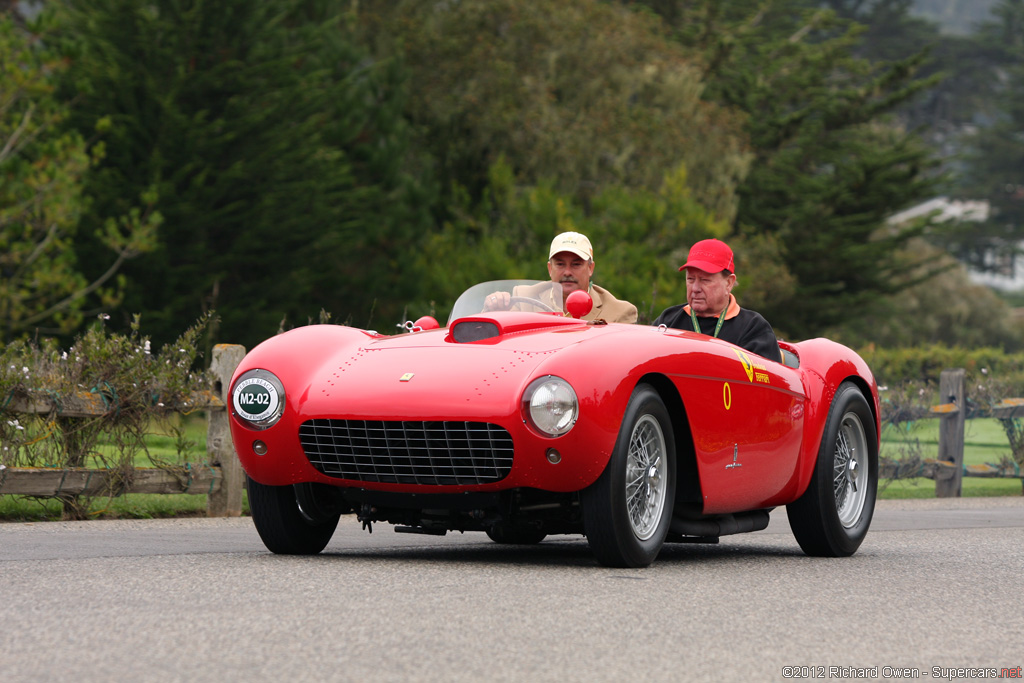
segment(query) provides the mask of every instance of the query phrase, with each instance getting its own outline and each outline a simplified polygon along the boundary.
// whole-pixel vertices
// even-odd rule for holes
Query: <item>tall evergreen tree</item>
[[[914,78],[921,56],[889,64],[874,64],[853,55],[861,30],[857,25],[836,18],[833,12],[793,0],[765,4],[754,0],[736,2],[652,0],[649,5],[671,23],[679,40],[704,56],[707,98],[747,113],[747,129],[756,155],[749,174],[739,190],[738,232],[773,236],[786,267],[798,283],[792,297],[763,303],[762,311],[777,328],[789,336],[802,337],[819,334],[865,305],[923,275],[902,257],[899,248],[922,230],[920,225],[898,229],[885,227],[885,216],[932,194],[931,155],[917,137],[887,122],[887,114],[931,82]]]
[[[962,191],[967,198],[988,200],[991,219],[981,226],[974,225],[954,236],[953,247],[960,257],[979,270],[998,271],[1008,274],[1023,269],[1021,256],[1024,251],[1024,0],[1002,0],[993,11],[996,20],[983,24],[975,39],[1000,56],[986,72],[985,81],[996,86],[995,109],[990,125],[981,128],[973,141],[973,148],[965,174]]]
[[[874,62],[896,62],[921,54],[927,54],[927,60],[919,65],[918,78],[931,78],[931,84],[916,96],[901,104],[894,112],[908,129],[920,130],[923,138],[951,173],[953,186],[962,166],[962,157],[971,130],[991,117],[996,84],[989,75],[993,66],[1001,62],[999,50],[990,44],[967,35],[974,27],[967,18],[963,20],[962,31],[954,35],[940,32],[939,24],[911,13],[917,3],[907,0],[808,0],[808,4],[827,6],[840,17],[864,25],[864,34],[855,49],[858,56]],[[966,7],[948,7],[947,11],[968,12]]]
[[[215,308],[223,322],[216,339],[250,345],[275,332],[283,318],[298,325],[323,309],[366,325],[376,303],[398,300],[405,285],[395,267],[395,255],[414,244],[428,216],[422,207],[430,204],[405,171],[407,145],[399,64],[375,61],[358,48],[345,16],[349,3],[338,0],[154,0],[61,0],[60,9],[70,66],[69,92],[80,99],[75,124],[87,131],[98,117],[110,114],[117,125],[100,172],[86,187],[94,206],[87,222],[147,191],[154,193],[165,222],[159,234],[159,248],[128,271],[131,287],[124,313],[142,312],[155,340],[171,340],[204,310]],[[378,316],[398,315],[394,310],[378,310]]]

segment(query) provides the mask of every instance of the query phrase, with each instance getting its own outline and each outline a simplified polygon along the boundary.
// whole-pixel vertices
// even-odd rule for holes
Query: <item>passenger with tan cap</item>
[[[635,323],[638,316],[637,308],[631,303],[617,299],[605,289],[591,282],[595,266],[591,241],[584,235],[577,232],[565,232],[556,236],[551,244],[547,266],[550,282],[532,286],[515,287],[511,296],[536,299],[556,309],[560,308],[565,312],[564,303],[570,293],[579,290],[589,293],[594,307],[581,319],[590,321],[602,319],[608,322]],[[498,292],[485,299],[485,310],[508,310],[510,305],[510,295],[506,292]],[[556,303],[551,291],[551,282],[561,285],[562,291],[561,301]]]
[[[762,357],[777,361],[781,360],[781,352],[772,327],[759,313],[740,307],[731,292],[736,282],[733,252],[728,245],[716,238],[696,242],[689,251],[687,261],[679,270],[686,271],[687,303],[669,307],[659,315],[653,324],[679,329],[695,331],[728,341]]]

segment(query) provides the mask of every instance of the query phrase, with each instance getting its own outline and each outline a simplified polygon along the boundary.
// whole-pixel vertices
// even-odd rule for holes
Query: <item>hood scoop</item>
[[[467,343],[480,341],[493,338],[500,336],[501,332],[496,323],[482,320],[463,320],[455,324],[451,330],[451,338],[457,343]]]
[[[587,326],[586,322],[555,314],[524,312],[504,312],[494,316],[483,315],[469,318],[462,318],[450,326],[446,341],[458,343],[468,343],[485,341],[511,335],[557,329],[579,328]]]

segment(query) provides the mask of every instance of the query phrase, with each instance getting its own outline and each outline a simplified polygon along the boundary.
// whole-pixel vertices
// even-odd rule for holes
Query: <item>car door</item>
[[[719,513],[773,506],[784,497],[793,480],[801,442],[805,399],[798,373],[790,368],[748,352],[727,342],[686,333],[703,342],[695,345],[699,351],[684,354],[676,380],[691,429],[700,479],[705,513]]]

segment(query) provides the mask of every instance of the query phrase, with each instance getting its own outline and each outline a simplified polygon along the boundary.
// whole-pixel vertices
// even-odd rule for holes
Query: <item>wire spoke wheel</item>
[[[661,397],[650,385],[640,383],[634,391],[624,414],[615,447],[601,476],[581,494],[584,529],[590,546],[601,565],[617,567],[647,567],[657,556],[669,531],[675,494],[676,460],[672,421]]]
[[[866,434],[863,424],[855,413],[846,413],[836,439],[833,470],[833,488],[836,508],[840,523],[848,529],[855,525],[860,517],[867,499],[867,487],[863,481],[864,466],[862,461],[868,451]]]
[[[852,382],[844,382],[837,389],[828,413],[813,473],[807,489],[801,497],[787,506],[787,513],[791,527],[800,546],[808,555],[826,557],[845,557],[853,554],[861,544],[870,526],[877,493],[878,469],[878,443],[875,417],[866,395]]]
[[[640,540],[648,540],[653,536],[660,522],[665,503],[667,478],[665,453],[666,448],[664,435],[658,422],[650,415],[644,415],[634,427],[630,440],[627,458],[626,490],[627,512],[633,532]]]

